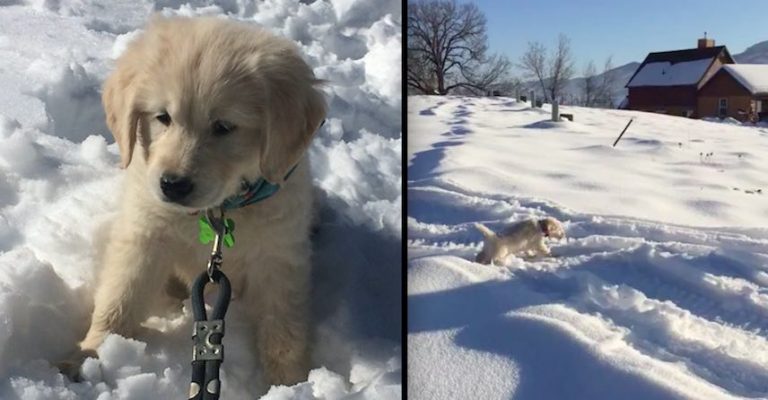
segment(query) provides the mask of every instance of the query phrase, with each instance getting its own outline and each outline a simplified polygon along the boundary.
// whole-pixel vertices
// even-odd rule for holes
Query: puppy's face
[[[561,224],[555,219],[551,217],[548,217],[542,220],[547,229],[547,232],[550,238],[558,240],[565,237],[565,233],[563,228]]]
[[[204,88],[204,93],[196,93],[190,85],[174,85],[162,84],[160,75],[156,86],[142,94],[146,96],[140,129],[142,141],[146,138],[146,187],[157,200],[195,209],[203,209],[218,205],[227,197],[239,192],[243,180],[255,180],[260,170],[261,155],[266,144],[266,117],[258,100],[260,96],[249,87],[259,84],[245,80],[226,84],[214,84]]]
[[[132,42],[117,62],[116,70],[105,84],[103,99],[109,127],[119,144],[123,166],[127,167],[135,157],[143,157],[146,189],[159,201],[188,209],[202,209],[216,206],[226,198],[242,191],[243,182],[263,178],[272,183],[280,184],[289,170],[299,161],[325,114],[325,105],[321,95],[313,86],[316,82],[308,65],[301,59],[292,43],[246,25],[212,18],[174,19],[156,18],[136,41]]]

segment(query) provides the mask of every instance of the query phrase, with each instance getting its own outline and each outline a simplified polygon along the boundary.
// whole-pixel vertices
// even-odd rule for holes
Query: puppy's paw
[[[99,358],[95,350],[82,350],[78,349],[65,359],[54,364],[54,366],[65,376],[71,381],[76,382],[82,381],[81,368],[84,361],[88,358]]]

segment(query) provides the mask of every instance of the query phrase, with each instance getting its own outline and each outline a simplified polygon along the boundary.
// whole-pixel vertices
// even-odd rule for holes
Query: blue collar
[[[230,210],[244,207],[253,204],[270,197],[276,193],[279,189],[281,185],[271,183],[262,178],[260,178],[253,182],[249,182],[243,179],[243,186],[244,190],[242,193],[229,197],[223,201],[220,207],[225,210]],[[287,180],[294,171],[298,165],[297,164],[288,172],[284,179]]]
[[[224,210],[230,210],[247,206],[253,204],[270,197],[276,193],[281,186],[267,182],[264,178],[260,178],[253,182],[243,181],[243,192],[239,194],[230,197],[224,200],[220,207]],[[284,179],[288,179],[294,171],[298,165],[298,163],[289,170]],[[318,130],[325,124],[326,120],[324,119],[318,128]]]

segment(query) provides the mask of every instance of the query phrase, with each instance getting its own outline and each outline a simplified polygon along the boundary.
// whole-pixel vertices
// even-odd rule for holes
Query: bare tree
[[[592,107],[595,101],[598,83],[597,72],[594,62],[590,60],[584,70],[583,95],[580,103],[584,106],[588,107]]]
[[[478,62],[475,68],[470,67],[473,64],[468,64],[470,68],[460,69],[464,83],[455,83],[454,86],[464,86],[483,91],[506,78],[510,66],[510,62],[505,57],[494,54],[484,59],[482,63]]]
[[[550,101],[557,100],[567,82],[573,75],[574,69],[572,56],[570,48],[570,39],[563,34],[560,34],[558,40],[558,46],[555,52],[550,59],[549,82],[549,87]]]
[[[477,6],[472,3],[458,5],[454,0],[425,0],[408,2],[407,40],[407,86],[423,93],[446,95],[452,90],[460,87],[481,92],[491,85],[503,79],[509,68],[509,62],[503,57],[495,55],[487,55],[486,19]]]
[[[603,67],[603,71],[601,75],[598,84],[597,96],[595,98],[595,102],[597,106],[602,107],[613,108],[613,89],[616,83],[616,73],[613,71],[612,58],[610,55],[606,60]]]
[[[545,101],[551,101],[556,99],[560,99],[563,89],[568,80],[573,76],[574,69],[573,64],[573,59],[570,48],[570,39],[563,34],[559,34],[558,45],[554,53],[550,56],[547,62],[546,49],[540,42],[528,42],[528,48],[521,58],[519,65],[523,70],[527,72],[528,76],[537,80],[544,94]]]
[[[588,107],[598,107],[613,108],[613,90],[616,80],[615,71],[612,71],[612,57],[608,57],[604,64],[602,72],[598,75],[594,63],[590,60],[584,71],[583,95],[581,100],[581,104]]]
[[[431,67],[424,53],[418,52],[409,52],[407,54],[407,78],[409,93],[413,90],[418,91],[415,93],[428,94],[436,94],[436,80],[434,74],[434,68]]]
[[[546,69],[546,49],[540,42],[529,42],[527,50],[523,55],[520,61],[519,66],[526,72],[529,77],[537,79],[546,98],[547,88],[545,84],[545,80],[548,76],[548,72]]]
[[[503,93],[508,95],[513,96],[520,94],[523,90],[523,83],[518,77],[512,77],[508,79],[501,82],[497,85],[497,89]]]

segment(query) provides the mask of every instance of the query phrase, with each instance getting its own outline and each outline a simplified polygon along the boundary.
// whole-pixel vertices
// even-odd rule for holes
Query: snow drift
[[[712,123],[649,113],[561,106],[561,111],[574,114],[575,121],[551,122],[548,108],[538,109],[508,98],[414,97],[408,97],[408,366],[410,398],[418,400],[455,398],[516,399],[707,399],[766,398],[768,394],[768,208],[766,204],[768,153],[768,130],[761,127]],[[554,256],[527,260],[512,257],[502,266],[483,266],[472,261],[482,245],[482,235],[473,226],[477,221],[497,230],[516,220],[553,216],[563,222],[568,239],[551,243]],[[615,148],[610,146],[630,118],[636,119]]]

